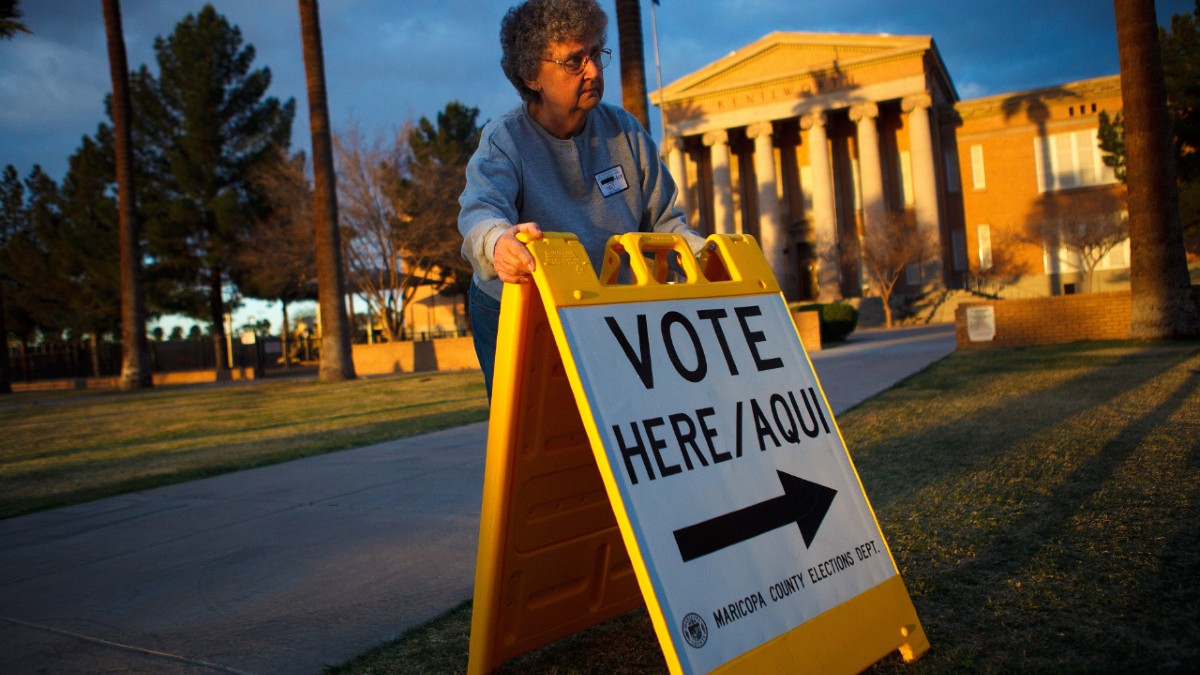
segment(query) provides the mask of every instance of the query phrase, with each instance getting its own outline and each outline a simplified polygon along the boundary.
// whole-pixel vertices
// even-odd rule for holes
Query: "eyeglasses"
[[[566,73],[573,76],[582,73],[588,62],[595,63],[599,69],[603,70],[611,62],[612,50],[608,48],[595,50],[589,54],[577,54],[565,59],[558,60],[552,59],[542,59],[545,61],[555,63],[561,66]]]

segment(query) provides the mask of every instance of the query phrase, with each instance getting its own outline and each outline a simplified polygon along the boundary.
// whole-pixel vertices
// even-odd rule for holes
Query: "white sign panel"
[[[568,343],[642,556],[685,672],[707,672],[895,576],[896,570],[783,301],[778,294],[561,308],[559,312]]]
[[[995,336],[995,321],[994,308],[989,305],[987,306],[966,307],[966,314],[968,337],[971,342],[992,341]]]

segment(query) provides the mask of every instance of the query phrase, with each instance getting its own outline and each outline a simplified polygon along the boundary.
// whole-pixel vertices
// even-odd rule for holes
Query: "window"
[[[1043,245],[1043,251],[1044,273],[1053,274],[1064,272],[1077,273],[1086,271],[1086,265],[1079,252],[1063,246]],[[1126,239],[1108,252],[1105,256],[1098,261],[1095,267],[1096,271],[1129,269],[1129,258],[1130,241]]]
[[[906,284],[912,287],[917,287],[921,285],[921,265],[916,263],[906,265]]]
[[[1111,184],[1117,182],[1112,169],[1104,164],[1102,153],[1098,146],[1096,128],[1033,138],[1035,166],[1038,191],[1042,193],[1095,185]]]
[[[951,150],[946,150],[944,155],[947,189],[950,193],[959,193],[961,188],[960,173],[957,154]]]
[[[954,270],[960,272],[966,269],[967,265],[967,257],[965,239],[965,233],[961,230],[955,229],[951,231],[951,238],[953,261]]]
[[[1129,240],[1127,239],[1120,245],[1114,248],[1106,257],[1102,264],[1103,268],[1108,269],[1121,269],[1129,267],[1128,256]]]
[[[980,191],[986,189],[986,183],[984,167],[983,147],[977,144],[970,147],[972,174],[972,185],[975,190]]]
[[[980,271],[985,271],[991,268],[993,264],[992,255],[992,249],[990,235],[990,225],[986,224],[982,224],[977,227],[977,240],[979,267]]]

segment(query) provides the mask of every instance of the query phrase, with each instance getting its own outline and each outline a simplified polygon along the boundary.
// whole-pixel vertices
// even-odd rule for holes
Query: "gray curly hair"
[[[524,81],[535,77],[551,43],[569,40],[583,41],[598,36],[602,44],[606,42],[608,17],[595,0],[528,0],[509,9],[501,23],[500,38],[502,50],[501,68],[526,103],[534,103],[540,100],[540,94],[527,86]]]

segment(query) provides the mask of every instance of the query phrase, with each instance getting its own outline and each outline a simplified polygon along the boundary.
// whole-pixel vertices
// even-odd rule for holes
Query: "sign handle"
[[[601,283],[611,286],[615,283],[622,264],[622,253],[628,254],[629,266],[633,273],[635,285],[644,286],[654,283],[666,284],[673,256],[686,274],[686,283],[693,284],[703,281],[696,259],[685,239],[678,235],[661,233],[628,233],[620,235],[615,235],[608,240],[600,276]],[[647,264],[648,257],[655,264],[652,271]]]

